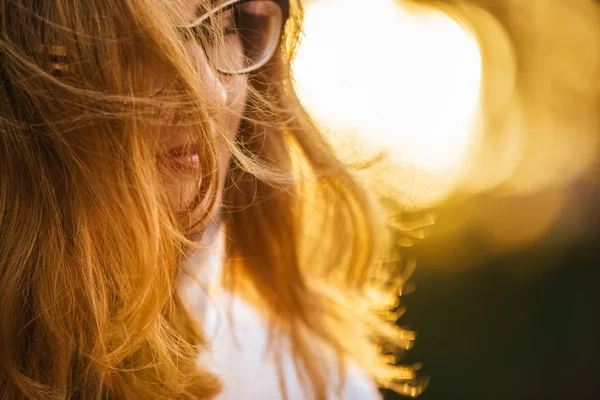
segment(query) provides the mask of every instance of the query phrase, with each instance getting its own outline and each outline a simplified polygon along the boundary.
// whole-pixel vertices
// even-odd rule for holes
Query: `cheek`
[[[238,76],[230,77],[226,84],[227,95],[228,103],[226,108],[227,132],[226,131],[227,140],[234,140],[238,133],[241,121],[245,108],[247,99],[248,89],[247,77],[244,75]],[[222,179],[226,175],[227,169],[231,155],[227,146],[223,143],[218,144],[220,155],[220,162]]]
[[[230,138],[234,138],[236,136],[239,129],[239,125],[246,105],[248,90],[248,85],[247,78],[244,74],[240,76],[230,77],[229,80],[225,86],[227,93],[227,114],[229,114],[228,118],[230,121],[230,129],[229,127]]]

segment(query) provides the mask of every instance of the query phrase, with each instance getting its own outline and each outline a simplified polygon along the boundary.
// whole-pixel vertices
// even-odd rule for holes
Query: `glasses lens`
[[[210,61],[214,64],[215,68],[224,73],[246,73],[261,67],[271,58],[279,43],[283,21],[283,12],[277,2],[268,0],[258,0],[237,3],[234,7],[226,8],[214,16],[219,20],[213,26],[217,26],[222,33],[219,40],[205,42],[205,50]]]

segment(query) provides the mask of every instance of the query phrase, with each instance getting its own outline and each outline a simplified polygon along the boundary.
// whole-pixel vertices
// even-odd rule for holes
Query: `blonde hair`
[[[219,178],[216,148],[207,122],[215,115],[181,41],[175,34],[167,5],[162,0],[92,0],[80,1],[0,0],[0,75],[0,309],[0,392],[9,399],[212,398],[219,390],[218,378],[194,365],[205,341],[197,324],[174,288],[185,250],[196,246],[168,199],[156,157],[161,132],[176,124],[185,125],[187,133],[201,146],[202,176],[198,177],[196,197],[184,212],[215,202]],[[386,386],[414,394],[412,370],[388,365],[377,355],[380,344],[392,348],[408,346],[410,335],[374,315],[373,301],[395,303],[397,285],[377,287],[378,297],[364,296],[385,248],[380,229],[383,221],[371,199],[335,155],[294,96],[289,68],[298,37],[302,12],[299,2],[293,1],[281,49],[267,65],[251,77],[249,98],[238,139],[227,144],[234,154],[226,184],[224,217],[229,239],[226,283],[254,302],[270,320],[274,349],[279,338],[286,336],[309,398],[325,398],[333,369],[316,343],[325,344],[335,355],[342,373],[345,360],[353,360]],[[209,212],[198,223],[207,226]]]

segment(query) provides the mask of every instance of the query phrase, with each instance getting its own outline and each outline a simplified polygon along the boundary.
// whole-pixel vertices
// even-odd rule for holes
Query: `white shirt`
[[[185,268],[193,272],[203,287],[189,278],[182,281],[180,288],[183,297],[198,316],[204,330],[210,350],[199,355],[197,364],[205,369],[212,370],[221,380],[223,388],[217,400],[266,400],[282,398],[276,366],[267,353],[267,328],[264,319],[248,303],[238,296],[226,291],[219,285],[223,260],[223,235],[219,234],[216,239],[217,244],[202,250],[195,251],[185,263]],[[357,368],[349,366],[341,397],[333,394],[337,385],[332,381],[330,400],[381,400],[379,392],[369,377]],[[283,354],[282,366],[288,400],[305,400],[300,384],[296,375],[291,355]]]

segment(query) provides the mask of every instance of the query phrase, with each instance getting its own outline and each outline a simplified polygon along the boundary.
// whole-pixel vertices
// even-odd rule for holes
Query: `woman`
[[[335,156],[299,104],[292,87],[289,67],[299,33],[301,9],[296,1],[116,0],[0,0],[0,77],[0,325],[0,393],[7,399],[143,399],[252,398],[377,398],[371,377],[383,385],[410,392],[411,369],[389,366],[378,353],[407,345],[411,336],[374,317],[374,300],[397,299],[390,285],[368,286],[384,297],[363,296],[382,250],[379,218],[367,196]]]

